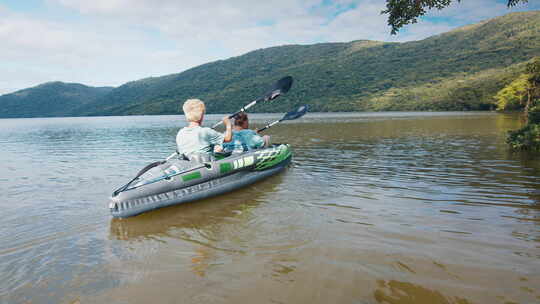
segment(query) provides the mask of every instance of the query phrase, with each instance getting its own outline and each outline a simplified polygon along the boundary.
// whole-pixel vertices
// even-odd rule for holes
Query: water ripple
[[[294,160],[289,171],[248,188],[205,201],[163,209],[125,220],[111,219],[105,204],[110,192],[148,163],[164,158],[174,149],[174,134],[182,124],[180,116],[0,120],[0,190],[3,194],[0,254],[0,302],[40,302],[42,294],[48,294],[51,302],[65,302],[68,295],[85,296],[146,280],[144,291],[159,282],[177,282],[177,275],[185,279],[181,283],[248,286],[256,272],[259,286],[307,286],[325,292],[328,286],[353,284],[341,294],[358,294],[357,287],[375,285],[374,296],[385,300],[401,289],[439,296],[445,294],[416,284],[380,279],[403,276],[429,281],[438,270],[457,282],[447,286],[483,286],[488,290],[497,290],[481,278],[468,282],[471,266],[506,277],[527,277],[531,287],[539,281],[527,271],[539,261],[537,251],[540,240],[540,160],[510,153],[503,142],[506,130],[517,126],[516,122],[490,113],[376,114],[313,114],[293,123],[275,126],[271,131],[273,142],[290,142],[294,150]],[[218,299],[225,290],[209,288],[203,284],[201,288]],[[273,116],[253,115],[254,126],[261,125]],[[517,291],[523,282],[511,279],[504,281]],[[177,292],[178,283],[170,290],[160,284],[160,292]],[[520,294],[523,303],[531,298]],[[344,275],[351,280],[333,279]],[[211,116],[208,121],[217,120],[220,116]],[[451,274],[449,268],[461,268]]]

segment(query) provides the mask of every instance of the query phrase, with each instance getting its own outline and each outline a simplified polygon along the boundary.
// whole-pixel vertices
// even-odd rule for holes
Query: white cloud
[[[121,27],[117,28],[97,24],[76,24],[33,18],[26,15],[10,13],[3,9],[0,21],[0,40],[3,41],[0,50],[0,65],[9,73],[2,73],[0,80],[0,93],[5,93],[44,82],[57,80],[79,82],[92,85],[119,85],[129,80],[175,72],[207,61],[209,57],[199,55],[196,51],[178,48],[173,51],[165,51],[153,46],[153,37],[145,32]]]
[[[390,36],[385,15],[379,14],[385,7],[385,2],[380,0],[339,0],[329,3],[320,0],[230,1],[201,0],[197,1],[155,0],[44,0],[48,10],[56,13],[14,12],[0,6],[0,39],[2,43],[0,50],[0,66],[7,66],[10,73],[0,75],[0,93],[26,87],[47,81],[58,80],[83,83],[91,85],[118,85],[131,80],[174,73],[207,62],[239,55],[255,49],[286,44],[306,44],[318,42],[348,41],[362,39],[389,41],[417,40],[449,30],[458,25],[465,24],[508,12],[505,6],[490,4],[492,0],[463,1],[440,12],[430,12],[432,18],[408,26],[397,36]]]
[[[427,36],[427,31],[418,26],[413,28],[401,36],[390,36],[385,16],[379,13],[385,8],[384,2],[377,0],[352,1],[348,0],[335,1],[334,5],[322,5],[319,0],[304,1],[298,0],[283,0],[267,2],[239,1],[213,1],[207,0],[190,3],[184,3],[176,1],[160,1],[142,0],[129,2],[121,0],[109,2],[102,1],[56,0],[64,5],[76,10],[80,13],[99,17],[109,22],[113,19],[120,24],[141,24],[158,32],[168,39],[182,45],[191,45],[195,48],[204,48],[208,45],[219,44],[226,52],[226,56],[233,56],[253,49],[283,44],[310,43],[325,41],[348,41],[357,39],[394,40],[410,40],[409,37],[422,38]],[[356,8],[346,11],[333,19],[334,11],[356,3]],[[260,21],[271,21],[272,26],[259,26]],[[426,34],[421,37],[415,30]]]

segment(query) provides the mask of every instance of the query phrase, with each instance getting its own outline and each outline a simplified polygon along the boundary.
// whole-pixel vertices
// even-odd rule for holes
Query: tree
[[[495,96],[498,111],[499,110],[509,110],[524,109],[524,115],[528,118],[529,110],[537,104],[540,97],[540,57],[535,57],[532,61],[527,64],[525,69],[525,73],[521,75],[516,79],[498,92]]]
[[[540,99],[540,57],[535,57],[532,62],[528,63],[526,67],[526,71],[528,74],[528,79],[527,102],[525,108],[525,113],[528,117],[528,112],[537,100]]]
[[[508,85],[502,89],[495,95],[497,110],[503,111],[506,110],[515,110],[524,108],[526,106],[527,98],[527,94],[529,90],[529,80],[528,82],[529,75],[523,74]]]
[[[515,149],[526,150],[535,150],[540,151],[540,57],[537,57],[527,64],[525,73],[501,90],[496,95],[498,109],[507,109],[517,105],[523,107],[526,120],[526,125],[522,128],[508,133],[507,141],[510,146]]]
[[[381,12],[383,14],[389,14],[388,23],[391,27],[391,33],[396,35],[400,28],[405,25],[417,22],[417,18],[426,14],[427,10],[435,8],[440,10],[448,6],[452,3],[452,0],[387,0],[387,9]],[[512,7],[520,3],[527,3],[529,0],[508,0],[507,5],[508,7]],[[459,2],[462,0],[454,0]],[[473,1],[475,0],[468,0]]]

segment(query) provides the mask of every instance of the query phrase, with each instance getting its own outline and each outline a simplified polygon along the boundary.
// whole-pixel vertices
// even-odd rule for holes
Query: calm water
[[[292,166],[286,172],[248,188],[204,201],[164,209],[123,220],[112,219],[107,208],[108,196],[146,164],[166,157],[174,148],[175,133],[184,124],[181,116],[24,119],[0,119],[0,303],[462,303],[540,303],[540,159],[508,152],[504,140],[505,131],[520,126],[518,117],[488,113],[379,113],[375,114],[308,114],[304,119],[269,129],[274,142],[290,142],[295,152]],[[253,115],[257,126],[281,115]],[[219,117],[209,116],[207,124]]]

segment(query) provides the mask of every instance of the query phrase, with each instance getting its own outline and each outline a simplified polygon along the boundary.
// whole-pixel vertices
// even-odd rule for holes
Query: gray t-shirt
[[[178,133],[176,137],[177,148],[179,153],[187,155],[194,153],[202,153],[209,154],[212,152],[215,145],[221,145],[224,139],[224,135],[210,128],[197,126],[198,127],[185,127],[181,129]]]

